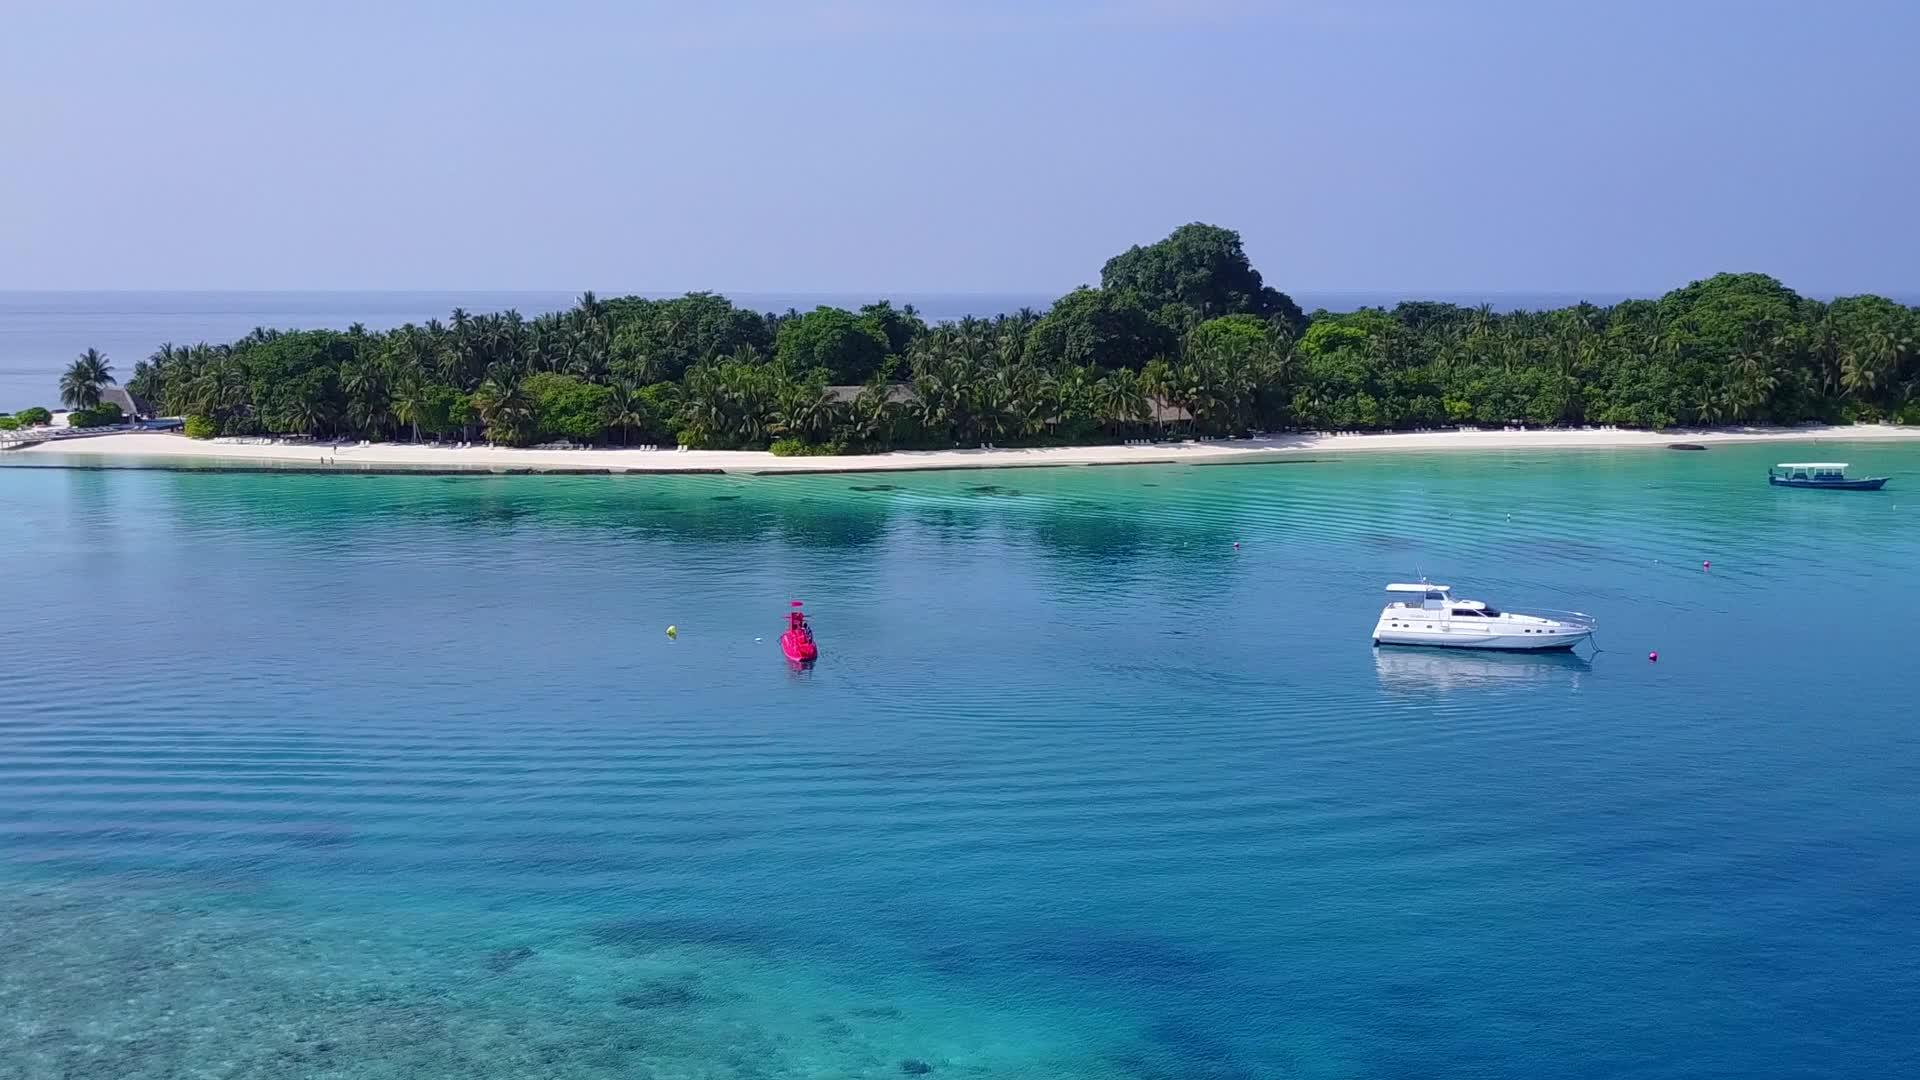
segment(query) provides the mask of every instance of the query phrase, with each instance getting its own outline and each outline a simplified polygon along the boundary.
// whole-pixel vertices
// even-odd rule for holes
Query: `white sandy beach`
[[[438,446],[400,443],[327,445],[200,441],[169,433],[133,432],[66,438],[0,453],[36,458],[77,457],[121,459],[114,464],[166,466],[196,463],[317,468],[476,471],[728,472],[733,473],[831,472],[1141,464],[1222,464],[1311,455],[1378,451],[1419,452],[1663,448],[1675,443],[1712,444],[1764,442],[1802,443],[1920,440],[1920,427],[1860,425],[1827,427],[1753,428],[1655,432],[1617,429],[1467,430],[1378,434],[1306,434],[1198,442],[1021,449],[976,449],[817,457],[778,457],[766,452],[609,449],[552,450]]]

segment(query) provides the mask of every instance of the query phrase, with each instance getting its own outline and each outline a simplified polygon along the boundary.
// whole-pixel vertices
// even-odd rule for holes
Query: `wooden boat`
[[[1847,463],[1780,463],[1768,470],[1768,481],[1772,486],[1836,490],[1879,490],[1887,483],[1888,477],[1848,478],[1845,473]]]

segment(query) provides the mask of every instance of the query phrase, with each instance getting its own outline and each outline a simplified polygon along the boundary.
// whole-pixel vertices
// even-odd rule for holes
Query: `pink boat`
[[[791,601],[788,629],[782,635],[780,641],[783,652],[789,661],[800,664],[811,663],[817,659],[818,649],[812,632],[801,609],[802,601]]]

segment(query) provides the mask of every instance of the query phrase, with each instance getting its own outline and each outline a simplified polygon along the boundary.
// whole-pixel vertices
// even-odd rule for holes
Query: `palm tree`
[[[171,377],[175,376],[191,362],[189,349],[177,348],[170,343],[163,343],[144,361],[137,361],[132,375],[125,385],[131,394],[161,405],[165,403],[168,396],[167,385]]]
[[[891,440],[898,411],[893,400],[893,387],[887,380],[884,372],[878,372],[863,388],[854,400],[852,412],[854,427],[861,441],[868,444],[883,444]]]
[[[1006,377],[976,378],[972,383],[961,386],[961,399],[965,405],[965,414],[962,418],[963,426],[971,429],[967,441],[981,441],[995,442],[1019,428],[1020,418],[1014,412],[1015,404],[1012,385]]]
[[[600,301],[593,291],[589,290],[583,293],[577,302],[576,311],[583,320],[592,323],[598,323],[603,325],[606,317],[606,307],[604,302]]]
[[[1819,392],[1828,397],[1836,396],[1840,388],[1842,346],[1840,335],[1831,314],[1826,314],[1806,330],[1804,348],[1817,376]]]
[[[728,426],[728,412],[723,384],[714,364],[703,362],[690,367],[684,374],[682,384],[682,403],[679,413],[679,420],[691,444],[703,448],[722,438]]]
[[[1060,377],[1043,374],[1032,366],[1024,364],[1009,368],[998,368],[993,379],[1001,387],[998,397],[1005,402],[1008,429],[1014,435],[1034,438],[1050,428],[1062,414],[1061,396],[1062,384]]]
[[[772,414],[778,407],[777,380],[769,377],[769,372],[755,363],[733,360],[721,364],[719,381],[720,399],[725,419],[720,433],[738,445],[753,446],[764,444],[772,422]],[[743,346],[741,351],[752,352],[751,346]]]
[[[1709,426],[1719,423],[1727,417],[1726,398],[1714,387],[1702,387],[1695,405],[1695,410],[1698,423]]]
[[[489,441],[511,445],[526,441],[532,430],[534,409],[532,400],[511,368],[504,365],[495,368],[474,394],[474,404],[487,428]]]
[[[452,331],[437,320],[431,319],[409,338],[408,348],[422,368],[432,373],[443,383],[463,388],[468,385],[461,380],[463,369],[463,355]]]
[[[102,387],[115,382],[111,366],[105,356],[93,348],[89,348],[66,369],[60,382],[61,401],[71,409],[91,409],[98,406]]]
[[[1150,417],[1150,408],[1138,374],[1130,369],[1121,368],[1108,373],[1094,385],[1094,409],[1101,424],[1112,429],[1115,434],[1120,434],[1132,425],[1145,422]]]
[[[1490,333],[1497,321],[1497,316],[1491,304],[1483,302],[1473,310],[1469,318],[1467,333],[1468,338],[1482,337]]]
[[[951,445],[954,441],[965,410],[962,403],[963,384],[956,382],[954,377],[957,366],[939,361],[936,344],[916,365],[916,373],[912,383],[911,417],[926,437]]]
[[[314,434],[325,422],[325,414],[318,398],[305,393],[296,395],[279,418],[279,426],[294,434]]]
[[[1861,398],[1869,396],[1879,386],[1880,368],[1870,348],[1864,345],[1848,347],[1841,356],[1841,367],[1840,384],[1845,391]]]
[[[1141,393],[1160,405],[1173,405],[1175,392],[1172,366],[1165,357],[1157,356],[1148,362],[1142,369],[1139,376],[1139,386]],[[1158,415],[1156,409],[1152,415]]]
[[[414,372],[409,372],[402,376],[392,394],[391,401],[394,418],[399,422],[411,426],[414,443],[421,440],[420,421],[432,406],[433,397],[424,379]]]
[[[248,382],[243,363],[229,356],[221,356],[206,364],[185,389],[182,404],[185,412],[213,419],[222,419],[246,403]]]
[[[150,360],[136,361],[132,376],[126,385],[131,394],[153,401],[159,401],[163,399],[161,388],[162,369]]]
[[[1757,412],[1770,401],[1779,381],[1768,343],[1755,339],[1733,356],[1731,367],[1732,383],[1724,399],[1731,420],[1742,421],[1754,418]]]
[[[782,395],[777,407],[778,412],[775,426],[785,435],[805,440],[814,438],[830,429],[833,419],[833,404],[818,387],[801,384],[789,387]]]
[[[340,389],[347,395],[349,419],[354,427],[364,434],[376,438],[383,434],[391,414],[386,368],[382,363],[370,360],[356,360],[344,364],[339,370]]]
[[[1897,380],[1904,356],[1911,344],[1894,330],[1882,327],[1869,334],[1865,344],[1866,362],[1872,370],[1871,388],[1892,387]]]
[[[611,392],[607,402],[606,420],[609,426],[616,426],[622,429],[625,443],[631,445],[634,428],[646,425],[649,419],[645,401],[634,384],[626,382],[616,382],[610,388]]]
[[[1024,331],[1017,329],[1008,322],[1003,321],[996,324],[997,340],[993,350],[996,363],[1003,367],[1012,367],[1024,362],[1026,337]]]

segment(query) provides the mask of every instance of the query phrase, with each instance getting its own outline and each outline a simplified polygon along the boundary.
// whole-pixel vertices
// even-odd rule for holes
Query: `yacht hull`
[[[1534,652],[1566,651],[1589,639],[1593,631],[1586,629],[1575,629],[1562,632],[1508,633],[1488,633],[1441,627],[1415,629],[1376,628],[1373,639],[1376,645]]]

